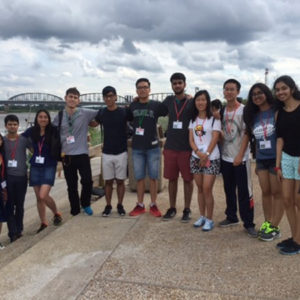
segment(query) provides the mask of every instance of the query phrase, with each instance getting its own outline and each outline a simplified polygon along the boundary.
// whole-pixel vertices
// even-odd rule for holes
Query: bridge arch
[[[60,97],[52,94],[37,92],[33,93],[23,93],[16,95],[13,96],[8,99],[8,101],[32,101],[30,102],[38,101],[36,102],[42,101],[51,102],[56,101],[64,101],[63,98]]]

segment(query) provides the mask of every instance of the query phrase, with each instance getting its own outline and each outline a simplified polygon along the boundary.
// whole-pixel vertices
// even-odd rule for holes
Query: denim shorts
[[[283,178],[288,179],[300,180],[300,175],[298,171],[299,165],[299,157],[293,156],[291,156],[284,152],[282,152],[282,154],[281,165]]]
[[[31,186],[35,186],[48,185],[53,186],[54,184],[56,172],[56,166],[40,167],[31,166],[30,171],[29,185]]]
[[[266,170],[270,173],[276,175],[276,171],[274,169],[276,165],[276,159],[266,159],[262,160],[256,159],[256,171],[265,170]]]
[[[133,166],[135,179],[138,180],[144,179],[146,176],[146,170],[147,168],[147,173],[150,179],[159,179],[160,154],[160,149],[161,148],[158,147],[146,150],[144,150],[132,149]]]

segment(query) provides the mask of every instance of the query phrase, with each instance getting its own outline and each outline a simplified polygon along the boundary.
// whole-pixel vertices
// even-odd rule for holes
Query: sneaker
[[[246,231],[249,237],[256,238],[257,238],[258,234],[254,227],[250,227],[246,228]]]
[[[270,225],[269,227],[265,228],[265,230],[264,231],[260,233],[259,238],[260,240],[267,241],[274,241],[272,240],[280,238],[281,235],[279,227],[277,227]]]
[[[214,227],[214,223],[213,221],[206,218],[205,221],[205,223],[203,227],[202,226],[202,231],[211,231]]]
[[[280,254],[287,255],[292,255],[299,254],[300,252],[300,245],[296,243],[296,242],[292,240],[289,245],[279,250]]]
[[[200,216],[200,218],[192,225],[195,227],[200,227],[204,225],[206,218],[204,216]]]
[[[157,207],[157,205],[155,204],[150,206],[150,212],[149,210],[150,214],[151,214],[155,217],[161,217],[161,213]]]
[[[258,232],[258,235],[263,234],[261,233],[265,232],[265,230],[267,230],[271,224],[269,221],[264,221],[261,226]]]
[[[89,215],[89,216],[93,215],[93,211],[91,207],[89,206],[83,208],[85,214]]]
[[[135,208],[129,213],[129,216],[137,216],[146,212],[144,205],[142,206],[141,207],[138,203]]]
[[[183,211],[183,216],[182,214],[181,222],[185,223],[189,222],[189,221],[191,218],[191,212],[190,208],[185,208]]]
[[[163,217],[163,220],[166,221],[170,220],[171,219],[175,216],[177,212],[176,208],[169,208]]]
[[[48,227],[48,225],[44,223],[43,223],[39,226],[41,227],[37,230],[36,234],[40,233],[42,231],[46,228]]]
[[[104,211],[102,213],[102,217],[107,217],[111,214],[112,206],[110,205],[106,205]]]
[[[225,227],[234,226],[238,224],[239,224],[239,223],[238,219],[237,221],[231,221],[226,218],[227,219],[222,220],[224,221],[219,222],[219,226],[221,227]]]
[[[1,242],[0,245],[0,250],[3,250],[5,247]]]
[[[293,238],[289,238],[287,239],[286,239],[278,243],[277,243],[276,247],[279,249],[285,248],[286,247],[292,244],[293,242]]]
[[[123,206],[120,202],[117,206],[117,210],[120,216],[125,216],[126,215],[126,211],[125,211]]]
[[[62,221],[62,217],[60,213],[56,213],[53,218],[53,223],[56,227],[57,226],[61,225]]]

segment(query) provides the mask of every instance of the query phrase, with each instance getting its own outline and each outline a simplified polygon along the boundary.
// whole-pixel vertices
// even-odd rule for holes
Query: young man
[[[7,133],[8,134],[4,137],[5,161],[7,176],[8,210],[7,208],[8,214],[7,222],[8,230],[8,235],[11,242],[13,242],[22,236],[24,211],[24,204],[27,187],[27,176],[26,153],[26,148],[30,148],[30,143],[28,139],[18,134],[19,120],[16,115],[7,115],[4,120]]]
[[[168,111],[169,119],[167,133],[167,137],[164,149],[164,177],[169,180],[168,186],[170,207],[163,217],[163,220],[169,220],[176,215],[176,202],[179,172],[180,172],[184,181],[184,208],[181,220],[183,222],[188,222],[191,218],[191,213],[190,206],[193,189],[193,177],[190,171],[190,163],[191,149],[189,143],[189,132],[188,128],[191,117],[191,101],[185,93],[186,81],[185,75],[181,73],[174,73],[170,79],[172,88],[174,92],[175,96],[168,96],[163,103]]]
[[[227,102],[222,121],[223,138],[221,168],[223,177],[227,208],[225,212],[227,218],[219,223],[219,227],[226,227],[238,224],[239,222],[237,215],[237,201],[236,188],[238,191],[238,199],[240,216],[244,224],[246,231],[250,237],[256,237],[255,224],[253,223],[254,213],[254,204],[252,192],[252,185],[250,175],[249,146],[249,138],[245,131],[246,126],[243,120],[243,113],[244,105],[239,103],[237,97],[240,91],[241,85],[236,79],[228,79],[223,86],[224,96]]]
[[[80,100],[80,94],[76,87],[67,89],[65,99],[66,105],[62,115],[60,134],[62,146],[63,160],[63,167],[68,189],[68,195],[70,203],[72,216],[80,213],[80,203],[86,215],[92,215],[93,212],[90,206],[92,187],[92,177],[87,139],[89,122],[95,118],[97,114],[97,110],[78,108]],[[77,172],[79,172],[81,179],[82,190],[80,199],[79,200],[78,187],[78,176]],[[57,126],[59,122],[59,115],[57,115],[52,123]]]
[[[129,109],[118,107],[116,103],[117,97],[116,88],[107,85],[102,91],[102,93],[106,106],[106,108],[99,110],[96,120],[99,123],[103,126],[104,132],[104,137],[102,153],[102,174],[105,181],[105,188],[106,206],[102,214],[103,218],[110,215],[112,210],[111,201],[114,180],[116,180],[117,186],[117,192],[118,202],[117,209],[120,216],[124,216],[126,213],[122,204],[125,191],[125,186],[124,181],[127,177],[127,162],[128,158],[127,149],[127,121],[131,116]]]
[[[159,143],[157,135],[157,120],[159,116],[166,115],[167,112],[163,104],[157,101],[149,100],[150,88],[150,83],[148,79],[144,78],[137,79],[136,86],[138,100],[130,104],[130,110],[133,116],[133,125],[134,133],[132,143],[133,166],[135,179],[137,180],[137,192],[138,202],[135,208],[130,212],[129,216],[136,216],[145,213],[145,207],[143,202],[145,187],[146,168],[150,181],[150,193],[151,197],[150,212],[154,217],[160,217],[161,215],[156,203],[157,197],[157,180],[159,177],[160,155]]]

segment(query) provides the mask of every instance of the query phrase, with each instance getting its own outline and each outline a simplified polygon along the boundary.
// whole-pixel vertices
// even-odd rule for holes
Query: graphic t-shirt
[[[255,136],[256,144],[256,159],[260,160],[269,159],[276,159],[276,143],[275,120],[275,111],[272,109],[268,109],[270,110],[259,112],[257,113],[254,120],[253,131],[253,135]]]
[[[200,151],[201,152],[205,153],[207,150],[212,139],[212,135],[213,131],[221,131],[221,121],[217,120],[212,117],[209,119],[200,119],[198,116],[193,123],[191,120],[188,128],[193,130],[193,133],[194,141],[197,147]],[[216,144],[215,148],[214,148],[209,157],[210,160],[214,160],[220,158],[220,155],[219,150],[217,144]],[[197,158],[198,158],[198,156],[193,150],[192,155]]]
[[[222,160],[229,162],[233,162],[238,153],[240,149],[242,140],[245,133],[246,126],[243,120],[243,115],[244,105],[240,104],[236,110],[228,112],[226,107],[225,109],[222,124],[223,134],[224,136],[222,148]],[[243,158],[243,161],[247,160],[249,157],[250,150],[248,145]]]

